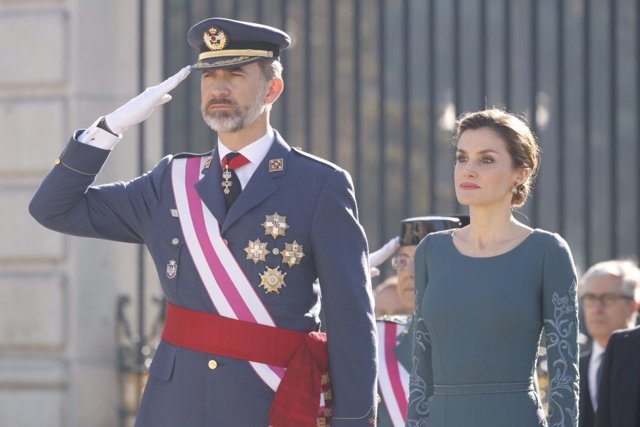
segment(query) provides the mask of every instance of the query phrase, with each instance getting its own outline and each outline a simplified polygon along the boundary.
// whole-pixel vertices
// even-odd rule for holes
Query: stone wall
[[[16,427],[87,427],[115,426],[119,424],[118,410],[121,406],[116,358],[116,302],[118,295],[129,294],[135,300],[139,265],[136,246],[66,236],[44,229],[28,215],[27,206],[35,190],[74,130],[89,125],[99,116],[109,112],[139,92],[139,49],[138,2],[126,1],[74,0],[0,0],[0,125],[2,153],[0,157],[0,299],[0,425]],[[161,2],[145,2],[145,21],[149,30],[145,35],[146,80],[152,85],[161,80],[162,49]],[[139,174],[138,133],[131,129],[117,148],[99,177],[98,182],[129,179]],[[159,159],[161,147],[160,123],[162,113],[156,113],[147,124],[146,149],[149,167]],[[148,274],[151,292],[157,287],[152,275]]]

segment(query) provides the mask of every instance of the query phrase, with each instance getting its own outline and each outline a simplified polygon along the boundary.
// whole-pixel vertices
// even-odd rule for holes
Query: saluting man
[[[409,393],[409,380],[411,369],[412,340],[411,325],[411,316],[404,314],[384,315],[376,320],[379,344],[379,394],[381,402],[378,407],[378,427],[400,427],[406,424]],[[397,274],[397,293],[403,307],[402,313],[413,313],[415,306],[414,260],[417,245],[427,234],[436,231],[460,227],[467,223],[467,217],[424,216],[405,219],[401,223],[401,233],[380,249],[388,251],[396,241],[397,252],[392,259],[392,265]],[[384,252],[377,251],[371,254],[372,263],[382,263],[378,255]]]
[[[189,44],[198,50],[198,61],[75,134],[36,193],[29,212],[46,227],[68,234],[145,244],[154,260],[168,304],[162,339],[155,354],[137,418],[136,427],[215,426],[312,426],[325,423],[336,427],[376,425],[377,338],[375,330],[366,238],[360,224],[350,174],[333,164],[290,147],[269,122],[270,108],[283,91],[282,67],[278,59],[280,50],[290,46],[290,37],[279,29],[252,23],[212,17],[193,25],[188,34]],[[172,99],[168,93],[193,71],[201,71],[201,107],[204,121],[219,134],[214,150],[205,154],[182,154],[163,158],[150,172],[128,182],[92,186],[95,177],[126,129],[146,119],[155,107]],[[319,333],[320,292],[327,333]]]

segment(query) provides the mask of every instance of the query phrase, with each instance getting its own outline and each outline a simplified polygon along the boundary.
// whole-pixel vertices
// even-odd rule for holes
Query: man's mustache
[[[237,105],[234,101],[224,98],[212,98],[207,102],[206,107],[207,108],[212,105],[228,104],[229,105],[236,107]]]

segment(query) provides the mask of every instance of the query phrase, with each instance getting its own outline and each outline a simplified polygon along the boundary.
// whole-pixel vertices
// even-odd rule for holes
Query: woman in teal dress
[[[569,246],[559,235],[524,225],[514,218],[513,209],[524,204],[539,166],[540,153],[535,137],[525,122],[512,114],[496,109],[464,114],[458,121],[454,137],[456,152],[454,179],[458,202],[469,207],[471,222],[464,228],[432,233],[419,244],[415,257],[416,304],[409,406],[407,427],[499,427],[578,426],[578,317],[576,291],[577,278]],[[542,333],[545,339],[549,379],[547,415],[543,409],[535,383],[537,352]]]

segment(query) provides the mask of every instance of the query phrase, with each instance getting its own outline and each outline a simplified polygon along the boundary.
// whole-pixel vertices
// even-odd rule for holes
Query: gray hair
[[[620,280],[622,293],[627,296],[633,297],[636,302],[640,302],[640,269],[632,260],[610,260],[601,262],[595,264],[588,269],[582,277],[581,281],[582,289],[589,281],[594,278],[610,275],[616,277]]]
[[[282,78],[283,67],[280,61],[274,58],[268,59],[263,59],[258,62],[262,72],[263,76],[267,82],[274,78]]]

